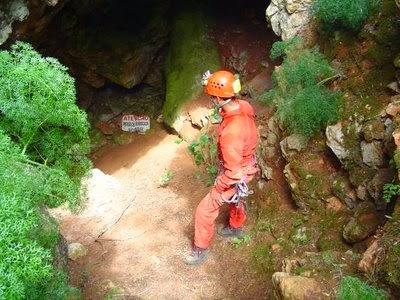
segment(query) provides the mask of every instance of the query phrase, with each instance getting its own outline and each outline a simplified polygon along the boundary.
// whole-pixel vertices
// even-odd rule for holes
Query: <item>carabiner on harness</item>
[[[253,191],[249,189],[249,188],[245,180],[242,179],[241,181],[235,184],[236,193],[228,200],[225,200],[225,203],[232,204],[236,204],[234,205],[239,206],[242,201],[246,201],[243,199],[246,198],[250,195],[253,194]]]

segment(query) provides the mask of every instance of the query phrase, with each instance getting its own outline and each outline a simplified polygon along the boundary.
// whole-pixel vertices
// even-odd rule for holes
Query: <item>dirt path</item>
[[[195,206],[207,192],[205,185],[195,177],[196,168],[187,152],[185,143],[177,144],[177,137],[158,129],[148,135],[136,137],[131,144],[107,149],[95,162],[96,167],[109,176],[101,174],[95,185],[90,187],[91,201],[83,212],[76,216],[59,210],[58,215],[61,221],[61,229],[68,242],[80,242],[89,248],[88,255],[70,264],[73,284],[81,288],[85,299],[101,299],[112,294],[117,299],[215,299],[231,297],[240,298],[261,298],[264,292],[263,284],[248,269],[246,254],[236,250],[230,243],[217,238],[213,246],[213,253],[205,265],[196,268],[187,266],[181,260],[189,249],[192,236],[192,217]],[[174,174],[167,187],[159,187],[159,181],[167,169]]]

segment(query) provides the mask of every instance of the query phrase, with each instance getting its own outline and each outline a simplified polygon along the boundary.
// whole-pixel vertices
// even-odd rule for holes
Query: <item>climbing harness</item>
[[[245,203],[245,199],[243,198],[247,198],[249,195],[253,194],[253,190],[250,190],[245,180],[242,179],[242,180],[235,184],[236,193],[228,200],[225,200],[225,203],[231,204],[235,204],[238,207],[242,202]]]

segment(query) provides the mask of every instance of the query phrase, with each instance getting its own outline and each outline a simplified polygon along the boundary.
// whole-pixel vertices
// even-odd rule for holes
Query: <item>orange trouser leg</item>
[[[229,206],[230,210],[230,214],[229,225],[234,228],[238,228],[242,227],[246,219],[246,214],[244,205],[242,202],[237,206],[234,204],[230,204]]]
[[[197,208],[195,214],[195,230],[194,245],[201,248],[207,249],[209,246],[214,233],[215,224],[215,220],[218,216],[221,205],[219,199],[220,194],[219,194],[213,189],[202,199]]]

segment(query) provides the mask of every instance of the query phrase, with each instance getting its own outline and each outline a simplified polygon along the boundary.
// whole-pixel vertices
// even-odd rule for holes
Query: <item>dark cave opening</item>
[[[207,25],[208,38],[216,44],[219,54],[222,68],[239,74],[245,83],[251,80],[261,73],[268,74],[260,80],[269,79],[274,65],[269,59],[268,51],[276,37],[268,27],[265,17],[266,2],[261,0],[207,1],[165,1],[155,0],[147,1],[141,0],[137,1],[119,0],[80,1],[74,0],[68,2],[42,33],[33,39],[33,43],[43,54],[56,57],[69,68],[70,73],[76,80],[78,104],[86,110],[92,124],[108,137],[119,127],[120,119],[123,114],[147,115],[154,121],[161,115],[166,95],[167,62],[174,22],[181,10],[201,10]],[[206,63],[203,70],[199,70],[199,76],[209,68]]]

